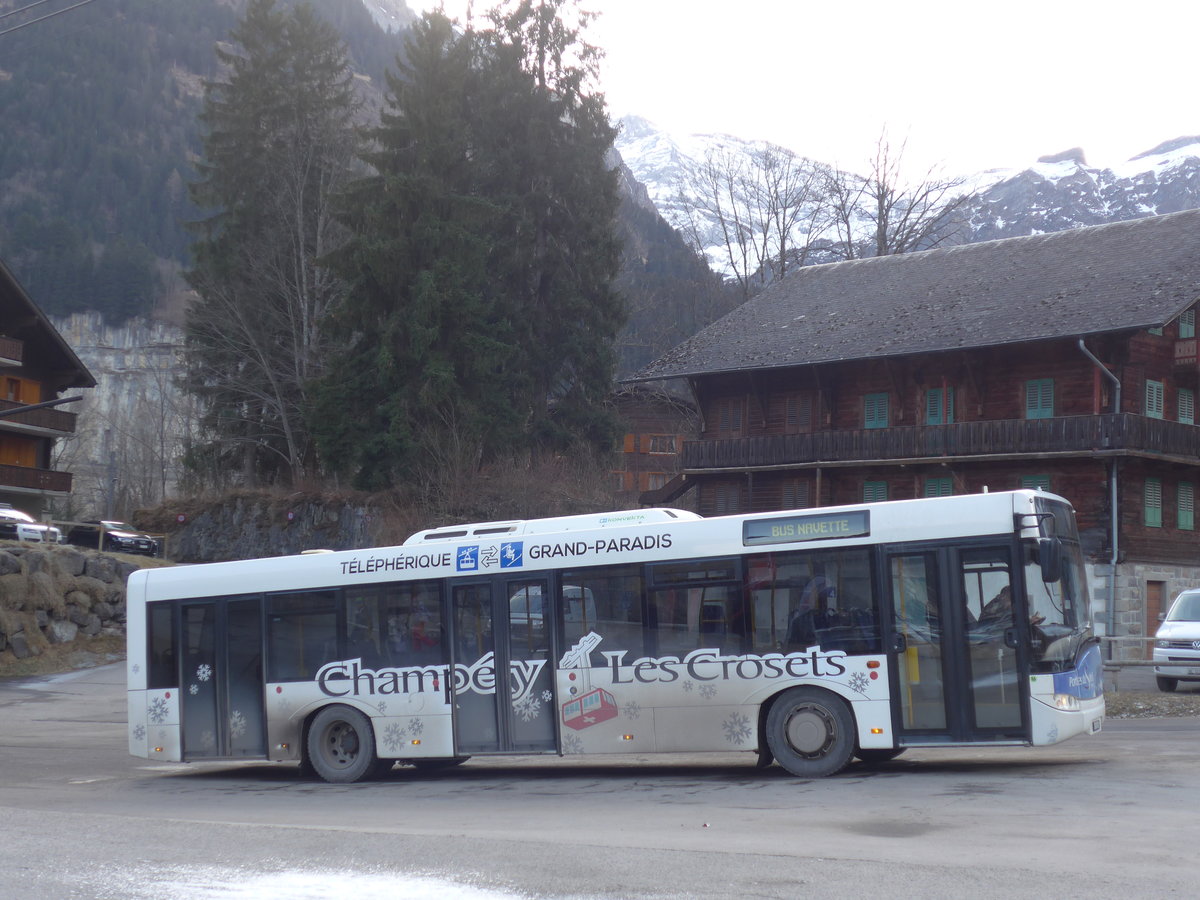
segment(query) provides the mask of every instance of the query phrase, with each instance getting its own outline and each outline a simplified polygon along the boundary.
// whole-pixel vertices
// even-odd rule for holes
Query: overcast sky
[[[951,174],[1030,165],[1040,156],[1082,146],[1089,165],[1113,166],[1170,138],[1200,133],[1200,104],[1194,96],[1200,3],[1171,0],[1155,3],[1124,0],[819,0],[583,0],[581,7],[602,13],[589,30],[590,40],[606,50],[601,82],[614,118],[632,112],[674,132],[726,132],[742,138],[771,140],[804,155],[853,169],[862,168],[884,126],[895,141],[908,139],[906,160],[914,169],[938,165]],[[444,0],[447,13],[461,17],[468,0]],[[438,0],[408,0],[413,7],[436,8]],[[476,11],[492,5],[488,0],[475,0]]]

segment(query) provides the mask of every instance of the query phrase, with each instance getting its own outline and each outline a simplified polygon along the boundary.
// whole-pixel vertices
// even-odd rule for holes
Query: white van
[[[1200,589],[1192,589],[1181,592],[1172,604],[1157,632],[1153,651],[1154,669],[1158,686],[1161,691],[1173,692],[1180,681],[1200,681]]]
[[[521,590],[510,598],[510,629],[516,634],[540,634],[543,630],[543,599],[540,586],[535,584]],[[568,628],[569,631],[576,631],[581,627],[593,628],[596,621],[596,610],[594,596],[590,589],[575,585],[563,585],[562,590],[564,609],[564,619],[568,626],[575,625],[575,629]]]

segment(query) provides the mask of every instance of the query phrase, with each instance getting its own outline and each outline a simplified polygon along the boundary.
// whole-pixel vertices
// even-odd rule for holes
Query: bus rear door
[[[557,751],[556,707],[553,702],[553,664],[552,641],[555,604],[551,600],[547,578],[511,578],[503,576],[455,584],[452,589],[452,619],[455,672],[454,707],[457,752],[463,755],[487,753]]]

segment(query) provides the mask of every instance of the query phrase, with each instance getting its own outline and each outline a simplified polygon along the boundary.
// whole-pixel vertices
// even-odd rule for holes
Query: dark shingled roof
[[[1163,326],[1200,298],[1200,209],[1094,227],[801,268],[627,379],[635,381],[974,348]]]

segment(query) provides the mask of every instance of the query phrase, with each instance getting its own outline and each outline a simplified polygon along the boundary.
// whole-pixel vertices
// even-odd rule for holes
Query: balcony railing
[[[682,455],[682,468],[686,471],[709,469],[739,469],[819,463],[837,463],[874,460],[909,460],[960,457],[1137,451],[1173,456],[1200,463],[1200,427],[1130,414],[1114,414],[1025,420],[974,421],[955,424],[761,436],[685,442]]]
[[[0,423],[9,425],[18,424],[65,434],[72,434],[76,431],[77,414],[51,408],[41,408],[27,411],[0,418]],[[26,405],[18,402],[7,400],[0,400],[0,410],[7,410]]]
[[[66,494],[71,492],[73,473],[10,465],[0,465],[0,488],[32,490]]]
[[[6,336],[0,336],[0,360],[6,360],[15,363],[20,363],[23,359],[23,341]]]

